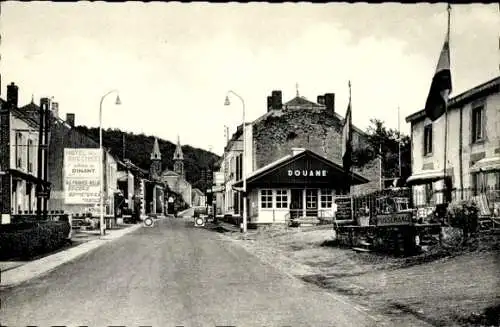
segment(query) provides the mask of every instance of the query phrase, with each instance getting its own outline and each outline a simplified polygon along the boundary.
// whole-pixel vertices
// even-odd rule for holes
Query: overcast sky
[[[103,126],[156,136],[175,142],[179,133],[182,143],[222,153],[224,144],[224,125],[229,125],[232,133],[241,121],[241,103],[234,97],[231,106],[225,108],[224,101],[227,90],[232,89],[245,99],[248,121],[265,113],[267,96],[274,90],[282,90],[284,101],[293,99],[298,82],[300,95],[315,101],[317,95],[332,92],[336,94],[336,111],[344,117],[348,98],[347,80],[352,80],[353,124],[365,130],[371,118],[377,117],[393,128],[398,126],[397,107],[401,107],[401,129],[408,134],[409,126],[403,119],[408,115],[423,108],[445,35],[447,20],[446,4],[308,4],[256,4],[106,3],[2,2],[0,19],[1,43],[2,98],[5,99],[6,85],[12,81],[19,85],[21,105],[29,103],[33,93],[38,104],[39,97],[52,96],[59,104],[62,119],[69,112],[76,113],[76,123],[98,127],[99,103],[102,95],[112,89],[119,89],[122,105],[116,107],[112,95],[104,103]],[[454,95],[497,76],[500,58],[499,47],[500,17],[497,4],[453,5],[451,24],[451,60]]]

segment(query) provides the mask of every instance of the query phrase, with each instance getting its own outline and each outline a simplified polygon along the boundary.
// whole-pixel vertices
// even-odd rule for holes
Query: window
[[[276,208],[288,208],[288,194],[287,190],[277,190],[276,193]]]
[[[332,208],[333,198],[332,190],[330,189],[322,189],[321,192],[321,207],[324,208]]]
[[[272,190],[261,190],[261,208],[272,208]]]
[[[424,155],[427,155],[432,153],[432,124],[430,124],[424,127]]]
[[[28,172],[32,172],[33,171],[32,154],[34,149],[33,148],[33,140],[29,139],[28,142],[27,156],[28,168]]]
[[[307,190],[306,193],[306,208],[309,209],[316,209],[317,207],[317,190]]]
[[[472,142],[474,143],[480,141],[484,139],[484,121],[483,116],[484,108],[482,105],[481,107],[477,107],[472,110],[472,130],[471,128],[472,136]]]

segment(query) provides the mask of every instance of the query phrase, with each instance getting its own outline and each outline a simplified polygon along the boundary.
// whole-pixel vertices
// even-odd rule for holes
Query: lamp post
[[[104,158],[102,142],[102,107],[104,99],[109,95],[113,93],[117,93],[115,104],[120,106],[121,102],[117,90],[113,90],[103,95],[100,101],[99,120],[99,141],[100,157],[101,155],[100,162],[100,235],[105,235],[104,222]]]
[[[243,161],[242,170],[243,188],[242,193],[243,191],[243,211],[242,215],[243,221],[242,232],[245,233],[247,232],[247,212],[246,189],[246,135],[245,130],[246,132],[245,121],[245,104],[243,98],[233,91],[230,90],[226,96],[224,105],[230,105],[229,95],[230,93],[234,95],[240,99],[242,104],[243,114],[242,132],[243,134]]]

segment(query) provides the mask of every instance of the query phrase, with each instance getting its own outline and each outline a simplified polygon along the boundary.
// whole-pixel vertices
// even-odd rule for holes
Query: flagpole
[[[350,165],[347,178],[348,195],[349,194],[350,194],[351,181],[351,177],[353,169],[352,160],[352,139],[350,135],[348,135],[349,142],[351,143],[350,160],[349,159]],[[351,82],[349,79],[348,83],[349,93],[349,102],[350,112],[349,121],[346,121],[347,124],[349,124],[349,134],[352,134],[351,128],[352,128],[351,124],[352,118],[352,108],[351,87]]]
[[[401,179],[402,174],[401,163],[401,140],[400,121],[400,108],[398,104],[398,151],[399,169],[399,178]]]
[[[449,94],[447,94],[446,97],[444,107],[445,105],[445,115],[444,120],[445,118],[444,143],[444,154],[443,175],[443,188],[446,184],[446,178],[447,154],[446,156],[447,150],[446,152],[447,146],[447,140],[448,118],[448,102]],[[450,49],[450,28],[451,6],[448,2],[447,10],[448,14],[447,29],[447,35],[448,49]],[[444,199],[443,197],[443,201],[444,203]],[[444,192],[443,195],[444,197]]]

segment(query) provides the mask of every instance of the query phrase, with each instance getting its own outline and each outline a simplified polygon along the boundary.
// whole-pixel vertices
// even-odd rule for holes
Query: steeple
[[[180,142],[180,139],[178,135],[177,145],[174,154],[174,160],[183,160],[183,154]]]
[[[173,158],[174,162],[174,171],[184,178],[185,178],[184,166],[183,159],[183,154],[180,142],[180,139],[178,135],[177,145],[174,154]]]
[[[151,160],[161,160],[161,153],[159,149],[159,144],[157,138],[155,138],[155,139],[152,152],[151,155]]]
[[[154,180],[159,180],[159,179],[161,172],[161,154],[157,138],[155,138],[153,148],[150,159],[151,159],[150,172],[150,178]]]

